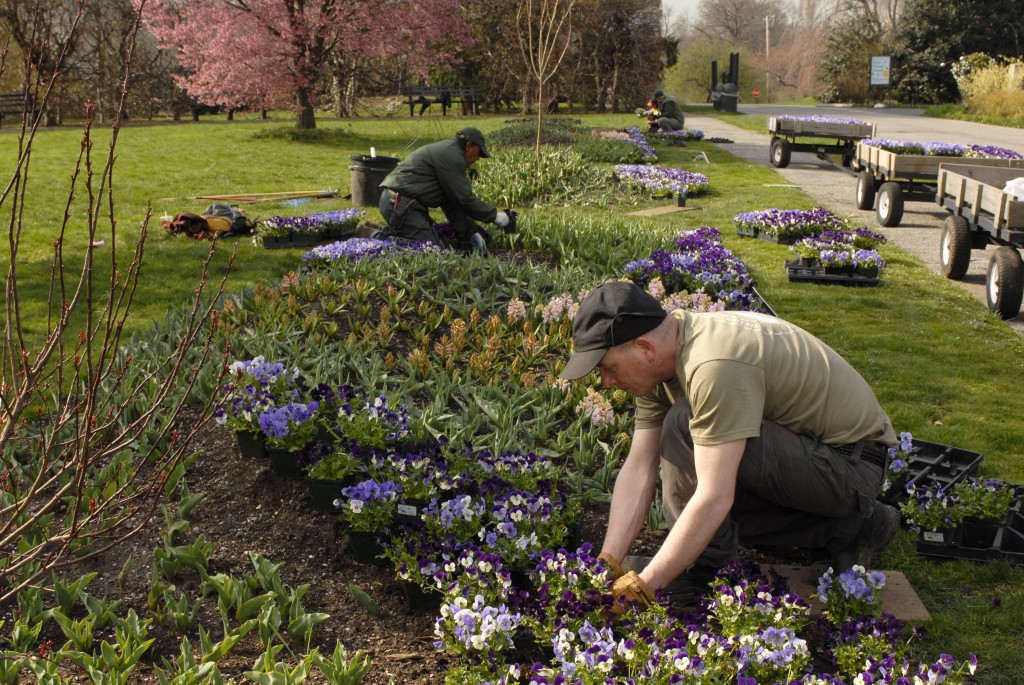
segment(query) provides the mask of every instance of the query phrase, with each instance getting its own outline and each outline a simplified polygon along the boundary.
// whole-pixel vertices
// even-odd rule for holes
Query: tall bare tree
[[[529,75],[536,82],[538,111],[537,120],[536,153],[539,161],[541,155],[542,125],[545,108],[544,90],[547,83],[556,74],[571,46],[572,16],[575,0],[524,0],[520,3],[516,18],[517,35],[521,53]]]

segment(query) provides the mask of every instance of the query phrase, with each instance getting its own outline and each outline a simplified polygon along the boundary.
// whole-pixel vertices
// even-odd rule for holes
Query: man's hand
[[[612,587],[613,604],[610,612],[620,616],[630,604],[635,602],[642,607],[647,607],[656,602],[653,591],[634,571],[630,571],[615,581]]]
[[[597,558],[605,562],[609,570],[611,576],[613,580],[616,580],[623,576],[624,572],[619,562],[614,556],[607,552],[601,552]]]
[[[498,211],[496,217],[494,221],[495,224],[502,228],[504,228],[510,224],[511,220],[509,214],[505,211]]]

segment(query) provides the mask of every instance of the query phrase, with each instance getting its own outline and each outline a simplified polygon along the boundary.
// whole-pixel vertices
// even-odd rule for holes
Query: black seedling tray
[[[899,474],[890,487],[879,499],[894,506],[901,500],[906,498],[906,487],[908,483],[925,486],[935,479],[945,489],[965,480],[976,471],[982,460],[981,453],[947,445],[920,440],[914,440],[914,448],[909,460],[908,468]]]
[[[925,555],[939,557],[983,561],[1001,560],[1016,565],[1024,564],[1024,515],[1020,510],[1021,502],[1019,498],[1015,504],[1016,511],[1011,512],[1006,523],[1000,525],[992,544],[987,547],[973,547],[959,534],[953,534],[950,541],[944,543],[927,541],[919,537],[917,544],[917,553]]]
[[[881,281],[877,276],[871,277],[855,273],[851,274],[826,274],[823,266],[804,266],[795,261],[786,261],[786,269],[788,280],[796,282],[815,282],[833,284],[859,286],[877,286]]]

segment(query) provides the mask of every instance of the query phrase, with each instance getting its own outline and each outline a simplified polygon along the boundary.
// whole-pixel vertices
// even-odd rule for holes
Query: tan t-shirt
[[[837,353],[808,332],[779,318],[748,312],[691,313],[679,309],[671,314],[679,320],[678,350],[675,379],[637,401],[636,428],[660,427],[673,401],[685,396],[694,412],[689,428],[695,444],[710,445],[759,436],[761,420],[770,420],[794,432],[812,434],[828,444],[840,445],[869,440],[897,445],[895,431],[866,381]]]

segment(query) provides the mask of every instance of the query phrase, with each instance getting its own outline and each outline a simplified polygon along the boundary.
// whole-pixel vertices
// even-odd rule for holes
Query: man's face
[[[653,370],[645,352],[645,348],[634,340],[609,349],[596,367],[601,375],[601,383],[603,388],[615,387],[638,397],[646,396],[661,380],[654,377]]]
[[[476,144],[472,142],[467,142],[466,147],[466,156],[467,162],[471,165],[475,163],[480,157],[480,147]]]

